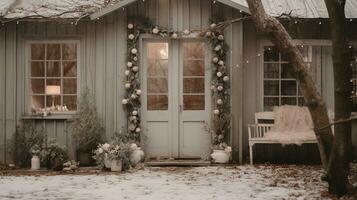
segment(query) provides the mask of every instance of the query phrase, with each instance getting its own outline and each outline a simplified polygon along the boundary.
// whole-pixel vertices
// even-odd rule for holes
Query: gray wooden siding
[[[27,65],[26,60],[26,42],[36,40],[77,40],[80,42],[79,59],[79,66],[78,66],[80,82],[79,89],[87,85],[95,95],[97,107],[106,129],[106,135],[108,139],[115,131],[119,131],[125,124],[125,116],[121,106],[121,99],[123,95],[122,85],[124,81],[123,76],[126,45],[126,24],[126,12],[118,11],[102,19],[95,21],[84,21],[76,25],[64,24],[52,22],[20,22],[19,24],[13,23],[0,27],[0,72],[1,76],[0,91],[0,162],[5,162],[5,155],[7,163],[11,160],[9,154],[4,151],[5,147],[9,147],[9,141],[23,117],[28,110],[28,103],[29,99],[26,93],[27,88],[26,69]],[[60,144],[66,146],[69,150],[70,154],[74,157],[74,146],[68,129],[70,122],[60,117],[51,117],[47,119],[33,118],[26,117],[26,120],[31,120],[38,126],[44,127],[49,137],[56,138]]]
[[[142,16],[150,18],[153,23],[179,31],[186,29],[195,30],[206,29],[209,25],[209,18],[213,15],[220,15],[228,18],[240,16],[237,11],[220,3],[203,0],[149,0],[135,2],[129,6],[96,21],[83,21],[77,25],[63,24],[52,22],[28,22],[12,23],[0,28],[0,73],[1,77],[0,92],[0,162],[5,162],[5,153],[4,148],[15,131],[16,127],[28,109],[28,98],[26,94],[27,81],[26,76],[26,40],[59,40],[64,39],[80,41],[80,59],[79,63],[80,87],[87,86],[95,93],[97,107],[106,129],[107,138],[126,125],[125,112],[122,107],[121,100],[124,94],[123,88],[126,52],[126,16]],[[232,113],[238,113],[233,116],[233,130],[230,137],[233,146],[238,147],[241,124],[241,103],[242,77],[240,73],[242,62],[240,55],[243,55],[242,42],[242,24],[237,23],[227,28],[226,37],[231,50],[228,60],[230,66],[238,66],[231,69],[232,77],[239,77],[232,81],[233,87],[238,89],[232,92]],[[37,126],[45,128],[49,136],[55,138],[69,149],[70,154],[74,157],[74,146],[68,129],[70,120],[50,118],[46,119],[36,118],[26,118],[26,120],[32,120]],[[10,157],[7,153],[6,161],[9,162]],[[237,148],[235,148],[235,157],[237,158]]]

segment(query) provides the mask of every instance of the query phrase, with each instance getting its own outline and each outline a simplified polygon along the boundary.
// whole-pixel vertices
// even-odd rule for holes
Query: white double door
[[[141,79],[143,92],[142,99],[142,121],[144,128],[144,140],[147,155],[152,158],[158,157],[177,158],[200,158],[208,155],[210,148],[210,144],[211,136],[208,129],[210,120],[210,70],[208,58],[209,50],[208,45],[204,42],[200,40],[158,40],[148,39],[143,41],[142,49],[143,54],[141,60],[143,67]]]

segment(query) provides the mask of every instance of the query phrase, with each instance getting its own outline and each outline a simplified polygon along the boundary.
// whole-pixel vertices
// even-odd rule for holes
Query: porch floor
[[[177,159],[173,159],[175,160],[162,160],[156,161],[158,160],[149,161],[145,163],[147,166],[156,167],[195,167],[210,166],[211,162],[209,161],[200,160],[196,160],[182,159],[184,160]]]

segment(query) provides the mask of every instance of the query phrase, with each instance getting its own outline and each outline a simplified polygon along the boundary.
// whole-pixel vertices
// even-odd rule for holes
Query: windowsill
[[[22,116],[22,119],[25,120],[41,119],[46,120],[65,120],[72,119],[76,112],[72,111],[74,112],[52,112],[45,116],[41,113],[35,114],[26,114]]]

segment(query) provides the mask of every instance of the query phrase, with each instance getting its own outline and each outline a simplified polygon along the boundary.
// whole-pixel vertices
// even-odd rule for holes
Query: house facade
[[[46,130],[47,135],[67,147],[71,156],[75,158],[75,148],[69,129],[71,119],[77,108],[77,100],[83,87],[88,87],[94,94],[98,111],[105,127],[107,140],[116,132],[128,128],[128,119],[122,101],[126,94],[126,84],[128,24],[135,23],[132,19],[147,18],[155,25],[180,32],[187,30],[191,33],[207,30],[210,26],[210,19],[230,20],[240,18],[250,14],[245,0],[122,0],[94,12],[77,23],[67,23],[63,20],[31,18],[16,17],[16,12],[3,14],[3,18],[12,20],[0,27],[0,162],[9,162],[11,159],[8,151],[9,141],[21,121],[27,120]],[[212,137],[209,130],[216,102],[211,98],[212,52],[209,41],[195,34],[188,34],[184,37],[158,37],[151,34],[141,34],[139,41],[139,63],[141,90],[141,130],[143,145],[149,157],[180,158],[199,158],[209,155]],[[297,81],[291,76],[291,66],[282,53],[276,50],[267,36],[257,32],[251,20],[248,18],[228,25],[223,34],[228,47],[226,63],[230,80],[230,132],[227,137],[227,143],[233,147],[233,159],[238,162],[243,162],[247,156],[248,140],[246,124],[254,123],[254,113],[272,110],[273,106],[286,105],[303,105],[304,101],[299,91]],[[326,9],[322,0],[314,3],[302,1],[291,4],[281,1],[279,5],[272,5],[267,1],[263,1],[267,12],[275,17],[293,10],[300,17],[292,20],[281,19],[301,50],[318,88],[326,102],[332,117],[334,108],[333,69],[331,57],[331,43]],[[357,6],[350,0],[346,7],[349,27],[348,33],[357,48]],[[257,153],[274,155],[285,149],[279,146],[271,147],[262,145]],[[354,88],[352,100],[357,108],[357,64],[351,64],[354,69]],[[313,151],[317,152],[317,145],[303,147],[304,155],[308,156]],[[353,143],[357,147],[357,122],[353,122]],[[51,109],[51,115],[45,116],[40,112],[47,108]],[[21,1],[12,5],[21,7]]]

